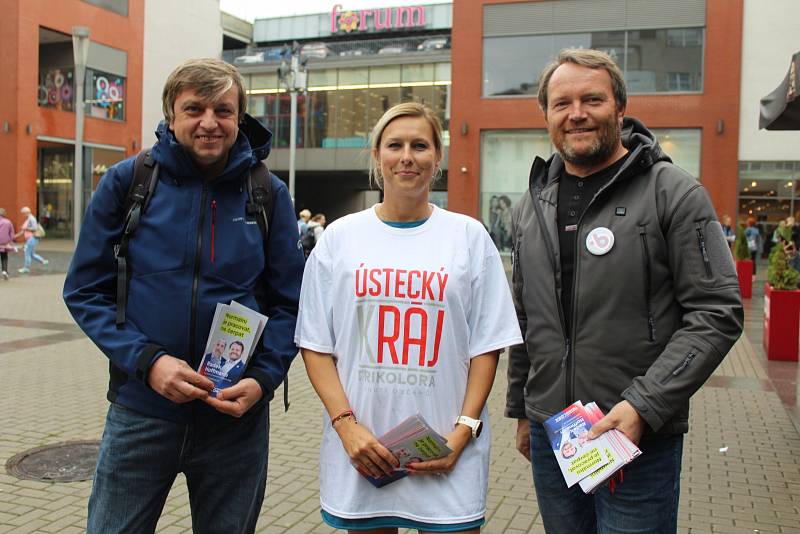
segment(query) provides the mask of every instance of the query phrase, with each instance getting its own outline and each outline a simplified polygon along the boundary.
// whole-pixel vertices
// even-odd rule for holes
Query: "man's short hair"
[[[548,101],[548,84],[553,74],[558,67],[566,63],[570,63],[592,69],[602,69],[609,73],[611,80],[613,93],[618,110],[625,109],[627,104],[627,92],[623,72],[607,53],[598,50],[574,48],[562,49],[556,59],[547,65],[542,71],[539,78],[538,99],[539,104],[546,117]]]
[[[211,102],[216,102],[229,90],[235,86],[238,90],[238,117],[241,122],[246,111],[246,96],[243,78],[237,69],[227,62],[214,58],[189,59],[176,67],[166,80],[162,95],[162,107],[165,120],[169,123],[174,117],[174,103],[179,94],[185,90],[192,90],[199,96]]]

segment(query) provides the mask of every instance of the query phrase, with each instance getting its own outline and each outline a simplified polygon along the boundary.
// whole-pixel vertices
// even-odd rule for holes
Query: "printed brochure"
[[[551,445],[568,487],[578,483],[585,493],[592,493],[622,467],[642,453],[622,432],[615,429],[604,433],[593,440],[587,440],[587,434],[592,425],[604,416],[595,403],[590,403],[585,406],[579,401],[543,422]]]
[[[229,304],[217,304],[205,351],[198,372],[212,380],[215,386],[211,394],[215,397],[220,390],[232,386],[240,379],[249,359],[254,352],[268,319],[267,317],[233,301]]]
[[[447,447],[445,438],[434,431],[420,415],[416,414],[406,419],[383,435],[377,438],[398,460],[400,464],[392,475],[385,475],[377,478],[357,467],[356,469],[372,484],[379,488],[407,476],[408,472],[405,468],[410,463],[432,460],[442,458],[450,454],[452,450]]]

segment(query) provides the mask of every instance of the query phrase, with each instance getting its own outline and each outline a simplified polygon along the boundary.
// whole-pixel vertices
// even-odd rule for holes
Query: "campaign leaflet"
[[[230,304],[217,304],[205,350],[198,372],[212,380],[216,384],[210,395],[216,396],[220,390],[231,386],[239,380],[250,358],[254,352],[268,319],[267,317],[232,300]]]
[[[543,424],[559,466],[566,481],[567,487],[571,487],[601,467],[609,463],[609,459],[603,450],[610,447],[607,437],[601,436],[594,440],[588,440],[587,436],[591,423],[581,402],[578,401],[546,420]]]
[[[406,466],[410,463],[432,460],[442,458],[450,454],[452,450],[447,447],[445,439],[433,430],[418,413],[409,417],[383,435],[377,438],[398,460],[400,464],[391,475],[386,475],[375,478],[361,468],[355,467],[372,485],[379,488],[405,477],[408,473]]]
[[[605,447],[603,451],[609,462],[581,480],[579,484],[585,493],[592,493],[603,484],[617,472],[641,454],[640,449],[630,441],[626,435],[617,429],[612,429],[602,434],[609,437],[610,447]],[[593,402],[585,406],[585,412],[592,425],[600,420],[604,415],[597,405]]]

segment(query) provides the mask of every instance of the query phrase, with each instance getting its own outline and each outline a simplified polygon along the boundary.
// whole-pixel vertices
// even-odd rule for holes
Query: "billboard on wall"
[[[330,19],[330,30],[332,34],[339,32],[349,33],[354,32],[363,32],[371,30],[378,31],[392,29],[402,29],[424,27],[426,22],[425,15],[425,6],[395,7],[373,9],[343,10],[342,4],[335,4],[331,10]]]

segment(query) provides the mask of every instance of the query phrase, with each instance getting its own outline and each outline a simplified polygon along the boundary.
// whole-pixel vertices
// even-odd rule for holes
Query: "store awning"
[[[760,107],[759,128],[770,130],[800,130],[800,95],[798,91],[800,87],[800,52],[796,52],[792,58],[789,70],[782,83],[773,91],[760,100]]]

